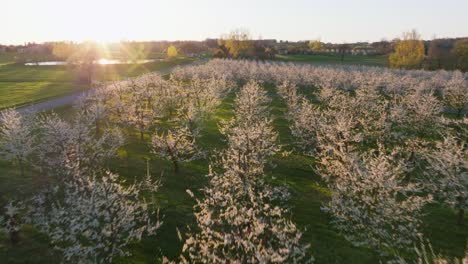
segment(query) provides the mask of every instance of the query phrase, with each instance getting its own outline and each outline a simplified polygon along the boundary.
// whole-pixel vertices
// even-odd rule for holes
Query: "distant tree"
[[[381,41],[372,43],[371,45],[375,50],[377,54],[385,55],[390,54],[393,50],[392,43],[388,41],[384,40]]]
[[[248,55],[249,57],[253,57],[257,59],[273,59],[276,53],[276,49],[275,51],[274,47],[271,47],[267,44],[261,41],[254,41],[254,49],[249,52]]]
[[[203,43],[209,48],[214,48],[218,47],[218,40],[216,39],[206,39]]]
[[[345,43],[343,44],[339,44],[338,47],[338,54],[339,52],[341,62],[345,61],[344,60],[345,55],[350,49],[350,45],[349,45]]]
[[[454,52],[457,58],[457,68],[463,71],[468,71],[468,39],[464,39],[456,42],[455,45]]]
[[[179,51],[185,54],[197,54],[207,50],[207,46],[203,43],[205,42],[187,41],[183,41],[178,45],[179,49]]]
[[[174,58],[178,55],[178,51],[176,47],[174,45],[170,45],[167,50],[167,56],[170,58]]]
[[[52,54],[58,59],[65,61],[77,70],[78,76],[80,81],[90,85],[93,81],[93,76],[95,71],[95,67],[96,61],[100,59],[103,53],[103,49],[96,43],[89,41],[88,41],[78,44],[63,42],[54,43],[52,47]]]
[[[268,47],[266,48],[265,49],[265,53],[267,57],[267,58],[272,59],[274,59],[276,54],[277,54],[277,50],[273,47]]]
[[[37,63],[41,61],[42,60],[47,59],[51,53],[51,52],[48,45],[44,44],[40,44],[32,43],[33,44],[28,44],[23,50],[23,52],[16,55],[16,61],[20,63],[27,62]]]
[[[389,59],[391,67],[398,68],[415,68],[420,67],[422,62],[424,58],[425,51],[424,44],[416,30],[412,30],[414,31],[404,33],[402,39],[398,40],[395,45],[395,52],[390,55]]]
[[[323,43],[319,40],[315,40],[313,41],[309,41],[308,45],[309,49],[315,52],[318,52],[322,50],[323,48]]]
[[[222,50],[224,49],[218,48],[214,51],[213,56],[216,58],[222,58],[227,57],[226,53]]]
[[[254,48],[254,44],[250,37],[250,33],[245,29],[239,29],[231,31],[226,37],[220,39],[218,44],[224,45],[227,49],[229,51],[229,55],[233,58],[246,57],[251,53]]]
[[[78,76],[80,81],[87,84],[91,84],[93,81],[95,71],[95,67],[96,61],[100,59],[101,55],[101,49],[97,44],[93,42],[88,41],[82,43],[75,47],[75,48],[68,58],[67,61],[73,66],[77,68],[78,72]]]
[[[449,61],[452,56],[451,50],[452,48],[452,43],[449,41],[442,39],[435,39],[430,42],[428,50],[428,58],[431,64],[434,62],[436,63],[436,67],[440,69],[441,68],[443,67],[444,62]]]
[[[54,43],[52,49],[52,53],[56,58],[60,60],[67,61],[72,55],[75,51],[77,46],[71,43],[63,42],[56,42],[58,43]]]
[[[221,39],[220,38],[217,42],[217,47],[214,51],[213,56],[219,58],[223,58],[230,57],[229,50],[226,46],[225,43],[225,41]]]

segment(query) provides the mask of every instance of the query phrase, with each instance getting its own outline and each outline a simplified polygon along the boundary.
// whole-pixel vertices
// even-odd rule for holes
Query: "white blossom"
[[[455,72],[453,76],[447,84],[446,88],[443,91],[443,95],[445,103],[450,107],[456,110],[459,117],[463,111],[467,109],[468,105],[468,81],[466,80],[461,72]]]
[[[20,168],[21,176],[25,174],[24,170],[25,164],[29,159],[35,148],[36,135],[34,131],[32,116],[24,115],[26,116],[21,115],[15,110],[8,109],[0,113],[0,156],[1,156],[8,160],[17,162]]]
[[[422,207],[429,201],[431,197],[422,197],[413,194],[420,191],[421,187],[411,183],[403,184],[400,180],[403,174],[403,166],[393,159],[392,155],[385,154],[385,150],[380,149],[377,155],[372,153],[360,158],[351,153],[344,153],[340,155],[341,159],[333,164],[332,168],[326,168],[327,172],[334,174],[335,180],[331,186],[332,196],[331,201],[322,208],[333,216],[332,223],[349,241],[358,246],[363,245],[369,246],[384,254],[393,254],[407,250],[419,234],[420,215]]]
[[[176,127],[172,129],[169,129],[166,133],[158,134],[153,135],[151,143],[152,153],[153,153],[172,162],[175,170],[177,173],[179,166],[179,162],[187,162],[202,157],[202,153],[200,149],[196,146],[194,137],[190,130],[186,127]]]
[[[424,173],[427,179],[427,189],[431,191],[435,196],[448,205],[453,208],[459,210],[459,223],[463,222],[464,213],[468,208],[468,152],[464,142],[460,142],[453,136],[445,136],[442,142],[437,142],[436,149],[435,151],[427,153],[426,156],[429,162],[429,166],[430,170],[426,170]]]
[[[135,241],[140,241],[144,235],[153,235],[161,225],[157,212],[150,213],[147,203],[141,200],[140,195],[141,185],[131,184],[124,187],[122,182],[118,179],[118,175],[108,172],[101,175],[97,173],[93,175],[83,174],[78,167],[71,166],[68,172],[70,174],[62,189],[58,189],[35,196],[32,201],[30,222],[41,231],[47,234],[55,248],[62,251],[64,261],[82,263],[111,263],[115,257],[129,256],[126,246]]]

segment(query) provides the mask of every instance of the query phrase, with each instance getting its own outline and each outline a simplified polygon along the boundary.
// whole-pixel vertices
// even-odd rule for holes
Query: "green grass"
[[[340,56],[336,55],[277,55],[276,58],[280,61],[297,62],[310,64],[321,65],[325,65],[330,64],[335,65],[339,64],[346,65],[355,65],[378,66],[388,66],[387,56],[375,56],[353,55],[346,55],[342,62]]]
[[[79,84],[76,80],[75,72],[66,66],[28,66],[12,63],[0,66],[0,109],[15,106],[17,107],[66,95],[86,89],[87,85]],[[181,57],[176,59],[159,61],[143,64],[100,65],[96,69],[94,79],[101,81],[107,81],[120,79],[140,75],[148,72],[159,71],[167,69],[177,65],[188,63],[194,60]]]
[[[152,263],[162,255],[173,258],[179,255],[182,245],[177,237],[176,227],[183,232],[194,225],[193,210],[194,201],[186,194],[186,189],[190,189],[199,195],[202,187],[207,185],[208,160],[200,160],[182,164],[179,173],[174,173],[170,162],[160,159],[149,153],[149,135],[141,142],[137,133],[129,133],[127,145],[119,152],[119,156],[111,164],[112,170],[128,180],[143,179],[146,169],[145,160],[149,158],[153,177],[162,177],[163,184],[157,196],[161,212],[164,216],[164,224],[156,236],[130,246],[133,256],[116,261],[119,263]],[[269,169],[265,172],[274,178],[274,183],[287,185],[292,193],[290,204],[292,208],[292,219],[304,232],[304,241],[311,244],[310,252],[317,259],[316,263],[379,263],[379,257],[369,249],[361,247],[355,247],[346,241],[330,224],[330,217],[319,209],[329,199],[330,193],[318,175],[313,171],[314,159],[295,152],[287,157],[276,156],[273,161],[278,166]],[[430,239],[436,252],[452,257],[463,257],[468,235],[468,227],[456,225],[456,215],[452,210],[438,205],[431,205],[426,208],[423,230],[426,237]],[[0,236],[0,260],[5,260],[9,263],[58,263],[57,255],[54,255],[47,243],[47,239],[29,227],[22,231],[23,240],[19,246],[10,245],[5,235]],[[28,177],[20,178],[18,169],[12,164],[0,160],[0,204],[13,197],[26,197],[35,192],[40,180],[39,175],[28,173]],[[199,144],[206,150],[212,153],[226,146],[217,127],[219,121],[230,118],[232,114],[234,96],[232,92],[223,102],[204,125]],[[268,85],[267,90],[272,98],[271,109],[274,119],[274,125],[279,134],[279,140],[285,149],[291,149],[290,145],[293,141],[285,115],[286,107],[272,87]],[[69,106],[56,110],[61,115],[69,117],[72,110]]]
[[[0,67],[7,64],[14,63],[16,58],[16,53],[10,52],[0,52]]]

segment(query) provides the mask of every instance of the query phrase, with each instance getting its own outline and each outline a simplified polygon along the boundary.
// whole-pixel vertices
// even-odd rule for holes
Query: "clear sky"
[[[240,27],[249,29],[253,37],[271,38],[286,40],[307,40],[320,38],[323,42],[341,42],[376,41],[383,38],[392,39],[413,28],[418,30],[424,39],[430,39],[434,36],[441,37],[457,37],[468,36],[468,0],[282,0],[156,0],[0,0],[0,44],[19,44],[30,41],[40,42],[65,40],[80,41],[85,40],[108,41],[131,40],[202,40],[209,37],[214,38]]]

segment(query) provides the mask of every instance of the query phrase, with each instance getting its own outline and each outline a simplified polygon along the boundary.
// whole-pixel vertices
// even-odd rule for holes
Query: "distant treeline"
[[[287,41],[272,39],[253,40],[247,30],[235,30],[217,39],[207,39],[203,41],[158,41],[136,42],[132,41],[107,44],[101,53],[103,57],[134,59],[141,59],[148,58],[150,54],[165,54],[170,46],[176,47],[178,54],[193,57],[208,54],[221,58],[273,59],[277,54],[285,55],[304,54],[324,54],[337,55],[341,57],[356,55],[381,56],[388,56],[390,65],[399,68],[420,68],[432,70],[440,69],[453,70],[458,69],[464,71],[468,71],[468,38],[455,38],[437,39],[424,41],[419,39],[416,31],[412,39],[395,39],[391,41],[384,40],[371,43],[366,42],[339,44],[331,43],[324,43],[319,40],[305,41]],[[37,61],[54,58],[54,47],[61,43],[56,42],[38,43],[27,43],[23,45],[0,45],[0,52],[17,52],[17,61]],[[414,45],[408,49],[408,54],[399,54],[399,59],[395,54],[405,49],[405,44]],[[411,62],[405,62],[405,56],[411,57]],[[68,42],[70,44],[80,44]]]
[[[93,43],[97,50],[98,49],[101,56],[105,58],[116,58],[139,59],[147,58],[150,54],[161,53],[166,53],[168,48],[173,45],[177,48],[178,52],[189,56],[209,52],[210,49],[206,46],[206,41],[159,41],[137,42],[122,42],[105,44]],[[66,46],[75,47],[83,46],[84,43],[68,42],[57,42],[35,43],[33,42],[22,45],[0,45],[0,52],[8,52],[17,53],[17,60],[21,62],[24,61],[39,61],[45,58],[52,59],[58,57],[53,53],[57,46]]]

